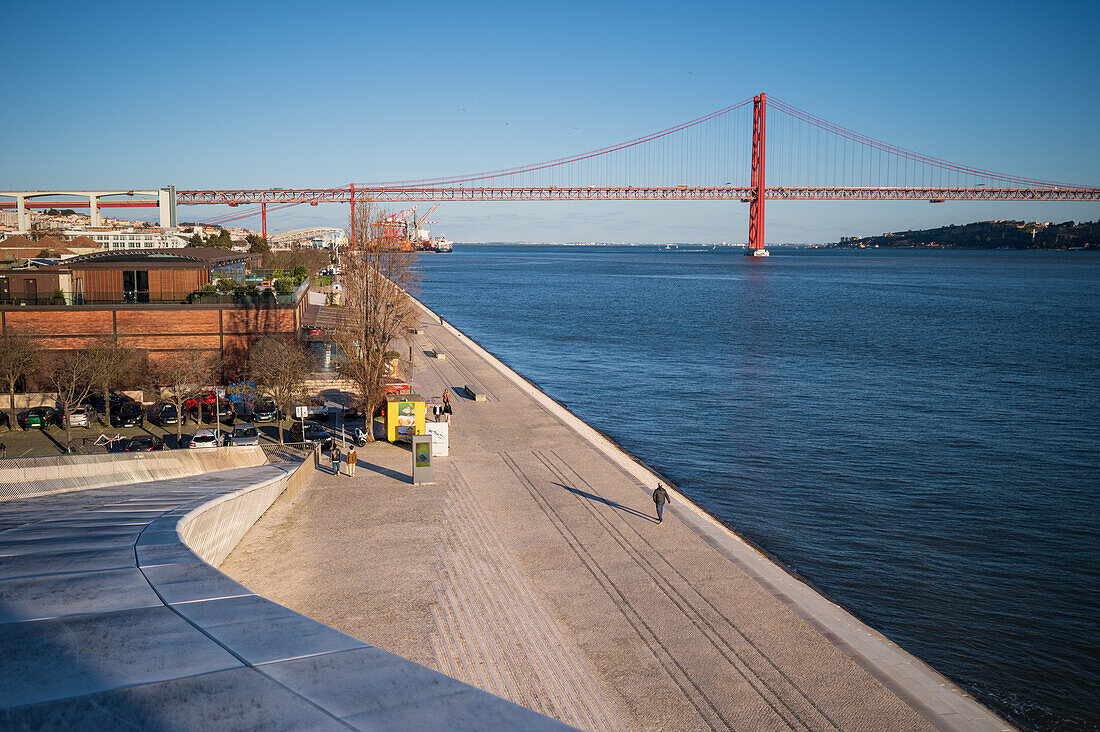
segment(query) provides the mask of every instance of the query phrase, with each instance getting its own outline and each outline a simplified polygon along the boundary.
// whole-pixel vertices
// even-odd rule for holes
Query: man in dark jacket
[[[334,441],[330,451],[330,455],[332,467],[332,474],[338,476],[340,475],[340,465],[342,457],[342,454],[340,449]]]
[[[659,483],[652,496],[656,505],[657,519],[659,524],[663,519],[663,513],[664,505],[670,503],[670,499],[667,492],[661,483]]]

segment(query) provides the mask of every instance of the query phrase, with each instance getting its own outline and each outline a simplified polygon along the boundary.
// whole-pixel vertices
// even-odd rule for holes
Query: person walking
[[[334,443],[330,453],[332,472],[333,475],[340,475],[340,463],[342,458],[342,454],[339,447]]]
[[[347,454],[347,459],[348,473],[349,477],[354,477],[358,457],[354,446],[352,446]]]
[[[658,523],[662,522],[663,516],[664,505],[671,502],[667,492],[660,482],[652,495],[656,507],[657,519]]]
[[[445,387],[442,397],[442,413],[449,421],[449,417],[452,413],[452,409],[449,389]]]

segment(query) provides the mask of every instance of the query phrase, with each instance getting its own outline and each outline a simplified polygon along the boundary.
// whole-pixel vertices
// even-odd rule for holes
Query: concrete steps
[[[451,489],[445,509],[435,588],[438,603],[431,609],[436,630],[431,640],[440,671],[553,718],[583,729],[617,730],[624,727],[602,693],[593,672],[569,641],[558,623],[548,612],[529,581],[499,540],[473,493],[456,468],[450,474]]]

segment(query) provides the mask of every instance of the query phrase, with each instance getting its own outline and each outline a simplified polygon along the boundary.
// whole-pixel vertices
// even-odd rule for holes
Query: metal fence
[[[146,454],[144,452],[128,453],[115,446],[124,444],[133,436],[122,436],[120,440],[108,442],[97,442],[88,437],[73,441],[73,453],[44,455],[0,455],[0,468],[25,467],[57,467],[71,463],[71,458],[86,455],[115,454],[121,456]],[[256,445],[228,446],[206,449],[232,449],[259,448],[267,455],[282,459],[269,459],[268,462],[290,462],[303,460],[315,451],[315,443],[305,442],[280,444],[264,442]],[[185,451],[189,448],[170,448],[166,446],[163,452]]]
[[[263,443],[253,446],[261,448],[265,455],[267,464],[295,462],[301,462],[314,456],[318,447],[315,443],[302,442],[285,444],[271,443]]]
[[[261,305],[294,305],[303,295],[310,283],[306,283],[288,292],[261,291],[257,292],[209,292],[192,290],[177,292],[139,292],[123,293],[121,297],[111,298],[96,298],[81,294],[67,294],[63,297],[43,296],[33,298],[21,297],[0,298],[0,306],[54,306],[58,307],[92,305],[171,305],[192,304],[256,306]]]
[[[31,456],[0,458],[0,501],[99,487],[95,485],[81,485],[81,464],[88,465],[90,460],[101,463],[95,454],[74,454],[65,455]],[[264,444],[205,449],[197,452],[209,454],[217,450],[228,456],[233,451],[261,451],[263,461],[257,461],[255,465],[293,464],[309,461],[316,463],[317,446],[313,443],[262,443]],[[118,460],[140,459],[145,453],[118,453]],[[47,480],[42,480],[42,471],[37,469],[63,471],[66,475],[56,474]]]

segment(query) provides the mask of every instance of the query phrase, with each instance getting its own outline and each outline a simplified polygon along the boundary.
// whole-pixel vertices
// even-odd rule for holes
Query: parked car
[[[307,442],[320,444],[325,449],[330,449],[334,441],[332,436],[323,426],[316,422],[310,421],[305,421],[303,426],[303,422],[295,422],[291,430],[291,442]]]
[[[252,422],[252,410],[250,404],[240,401],[231,403],[235,414],[235,419],[239,421],[248,423]]]
[[[279,421],[281,415],[275,403],[272,399],[262,399],[253,404],[251,411],[253,422],[274,422]]]
[[[213,424],[217,418],[220,422],[231,425],[234,424],[236,416],[234,405],[229,400],[223,399],[218,399],[212,402],[203,404],[201,415],[202,422]]]
[[[164,442],[161,438],[150,435],[142,435],[131,438],[126,444],[124,450],[127,452],[138,452],[162,450],[165,446]]]
[[[175,404],[168,402],[158,402],[149,409],[148,418],[151,423],[161,426],[177,424],[179,420],[177,409]]]
[[[57,410],[52,407],[45,406],[33,407],[17,416],[20,426],[24,429],[38,428],[44,430],[50,429],[48,428],[58,422]]]
[[[118,407],[117,410],[112,412],[110,421],[112,426],[117,427],[139,427],[143,425],[144,421],[144,412],[140,403],[134,402],[127,402]]]
[[[107,416],[115,411],[123,404],[135,401],[130,397],[122,393],[111,391],[109,395],[109,402],[105,403],[102,391],[90,394],[84,401],[84,403],[93,407],[99,415]]]
[[[89,428],[97,419],[97,414],[95,409],[90,406],[81,404],[72,408],[69,413],[69,418],[70,426]],[[65,418],[63,413],[59,413],[61,425],[64,425]]]
[[[195,432],[190,439],[188,445],[188,449],[203,449],[221,447],[221,441],[220,430],[210,428],[208,429],[200,429]]]
[[[243,423],[236,425],[228,439],[229,446],[254,445],[259,444],[259,432],[254,424]]]

